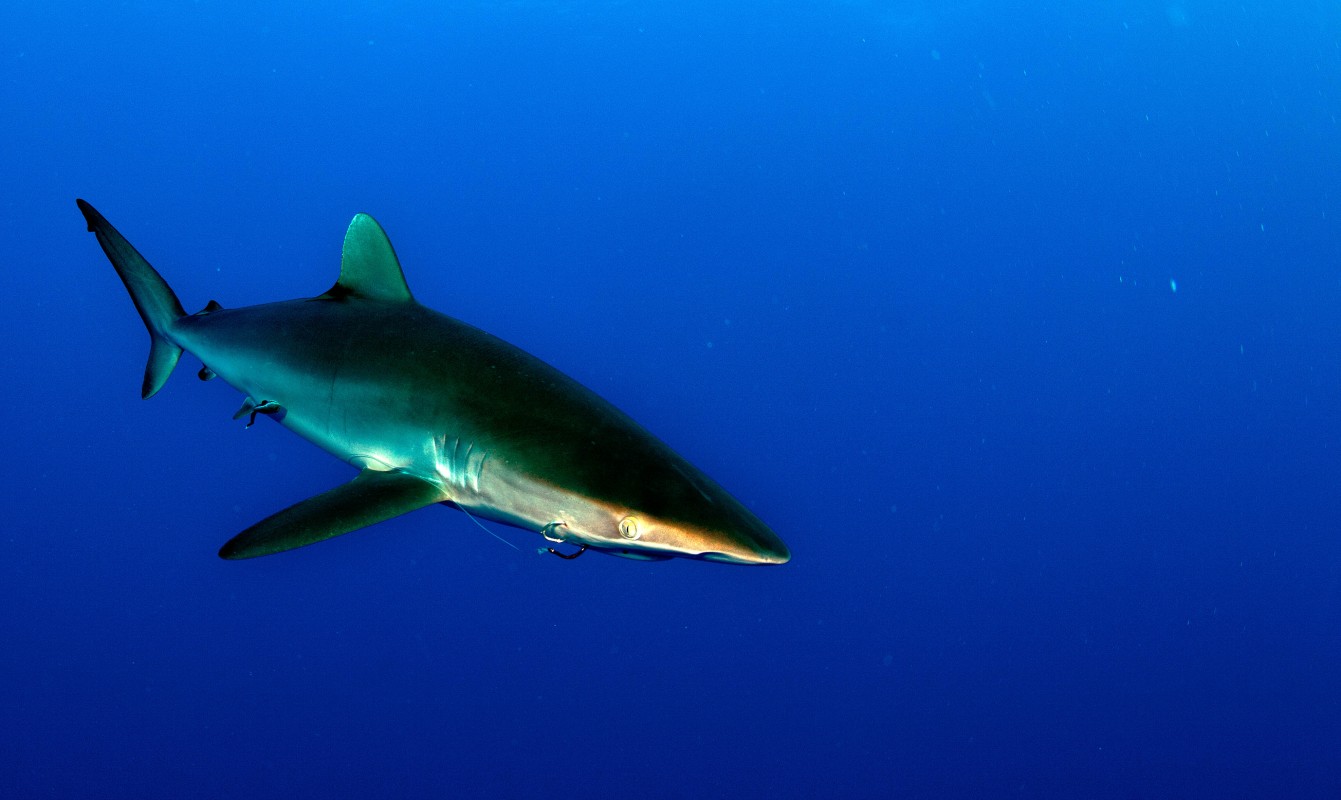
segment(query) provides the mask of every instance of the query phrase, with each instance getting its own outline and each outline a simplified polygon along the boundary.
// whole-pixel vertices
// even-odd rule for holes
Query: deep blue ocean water
[[[8,798],[479,797],[1339,798],[1341,789],[1341,7],[1332,2],[678,2],[270,3],[17,3],[0,13],[0,230],[6,473],[0,541],[0,796]],[[417,298],[546,359],[612,400],[733,491],[783,536],[795,557],[781,568],[540,557],[535,534],[493,526],[513,550],[450,509],[431,508],[308,549],[241,563],[214,556],[225,539],[270,513],[351,478],[351,469],[275,425],[230,422],[239,394],[195,379],[189,357],[157,398],[138,399],[148,340],[125,292],[75,209],[76,196],[94,202],[164,274],[191,311],[216,298],[227,307],[320,294],[335,278],[343,229],[355,211],[372,212],[390,232]]]

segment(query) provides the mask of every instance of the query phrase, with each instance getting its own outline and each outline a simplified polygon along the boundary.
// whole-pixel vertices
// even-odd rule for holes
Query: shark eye
[[[632,516],[627,516],[620,521],[619,526],[620,535],[624,538],[630,540],[635,540],[640,538],[641,532],[637,519]]]

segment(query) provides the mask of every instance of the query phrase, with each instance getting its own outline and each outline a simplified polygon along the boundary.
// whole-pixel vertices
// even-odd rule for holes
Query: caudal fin
[[[111,224],[95,209],[82,199],[77,199],[77,205],[87,221],[89,231],[95,233],[99,243],[125,285],[151,336],[151,349],[142,387],[142,397],[147,399],[159,391],[173,371],[183,351],[168,335],[171,324],[186,314],[172,290],[159,274]]]

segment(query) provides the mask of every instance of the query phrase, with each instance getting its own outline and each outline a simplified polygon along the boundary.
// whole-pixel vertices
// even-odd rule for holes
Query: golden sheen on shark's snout
[[[327,292],[312,298],[231,309],[212,301],[199,312],[188,315],[164,279],[94,207],[79,199],[79,209],[128,290],[152,340],[141,393],[147,398],[161,390],[184,351],[202,360],[201,380],[221,379],[245,395],[236,418],[270,418],[361,470],[353,481],[282,510],[233,537],[219,552],[225,558],[240,559],[280,552],[340,535],[438,502],[455,505],[475,515],[539,533],[553,545],[579,548],[570,552],[547,548],[566,558],[589,549],[637,559],[683,557],[742,564],[782,564],[791,558],[787,547],[771,529],[710,478],[609,403],[553,367],[502,340],[415,302],[385,231],[371,217],[357,214],[345,235],[339,279]]]

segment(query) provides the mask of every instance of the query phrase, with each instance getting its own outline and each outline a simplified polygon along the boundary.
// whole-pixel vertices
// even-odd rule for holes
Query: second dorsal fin
[[[403,272],[388,237],[380,225],[369,215],[360,213],[355,216],[349,226],[344,240],[340,276],[337,282],[323,297],[333,299],[356,297],[387,302],[414,302],[404,277]]]

